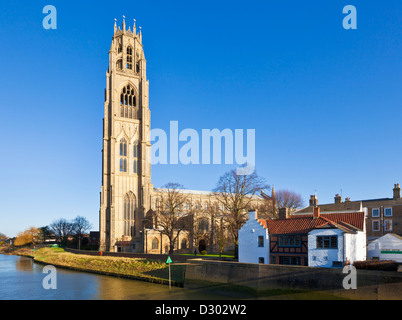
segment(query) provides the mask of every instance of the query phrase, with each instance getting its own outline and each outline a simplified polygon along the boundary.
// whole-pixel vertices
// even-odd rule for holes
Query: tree
[[[59,240],[61,242],[65,244],[67,243],[68,239],[68,237],[72,234],[73,228],[74,227],[73,223],[63,218],[60,218],[52,223],[50,226],[55,235]]]
[[[281,208],[288,208],[290,212],[294,211],[298,208],[304,206],[303,200],[301,195],[292,191],[286,189],[282,190],[280,190],[275,193],[275,199],[278,211]]]
[[[39,228],[41,240],[44,242],[48,239],[54,236],[54,234],[52,230],[51,230],[49,226],[46,226]]]
[[[80,249],[80,243],[83,236],[86,233],[92,228],[92,226],[88,220],[84,217],[78,216],[73,220],[72,224],[73,224],[72,232],[73,234],[77,239],[78,245],[78,249]]]
[[[24,231],[19,233],[16,238],[14,244],[17,246],[22,246],[31,244],[35,244],[38,240],[40,235],[40,230],[34,227],[30,227],[30,228]]]
[[[248,210],[256,206],[255,202],[253,198],[263,190],[269,188],[264,179],[257,175],[256,171],[246,175],[238,175],[234,169],[221,176],[214,191],[214,195],[219,204],[224,207],[225,213],[223,219],[227,229],[230,232],[234,242],[235,248],[235,258],[238,258],[238,232],[247,219],[247,214]]]
[[[161,192],[159,204],[160,206],[158,214],[158,225],[161,229],[161,233],[167,236],[169,240],[169,253],[173,254],[174,244],[182,231],[188,228],[188,215],[184,213],[183,206],[188,200],[187,196],[181,191],[185,188],[178,183],[173,183],[171,182],[161,187],[165,189],[165,190]]]

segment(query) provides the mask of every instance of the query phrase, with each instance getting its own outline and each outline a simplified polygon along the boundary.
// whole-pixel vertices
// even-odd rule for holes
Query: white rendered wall
[[[393,236],[388,234],[370,243],[368,247],[368,255],[371,260],[375,256],[381,260],[393,260],[397,262],[402,263],[402,240],[399,239]],[[383,251],[383,253],[380,252]]]
[[[308,239],[308,265],[315,267],[325,267],[329,268],[332,267],[332,261],[343,261],[343,231],[336,229],[316,229],[309,232]],[[316,236],[338,236],[338,249],[316,249]]]
[[[269,265],[269,238],[267,230],[255,219],[255,216],[250,213],[251,217],[243,226],[239,231],[239,262],[248,263],[259,263],[259,259],[260,257],[264,258],[264,263]],[[258,247],[258,237],[263,235],[264,239],[264,247]]]
[[[362,261],[366,260],[367,256],[366,237],[366,233],[364,232],[357,232],[357,234],[345,234],[346,244],[345,249],[345,259],[350,261],[350,263],[352,263],[356,261]]]

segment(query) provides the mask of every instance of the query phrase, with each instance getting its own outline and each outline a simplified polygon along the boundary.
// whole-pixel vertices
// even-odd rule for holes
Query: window
[[[384,211],[384,216],[387,217],[392,217],[392,208],[385,208]]]
[[[380,222],[377,220],[373,221],[372,222],[372,231],[380,231]]]
[[[259,262],[257,263],[264,264],[265,263],[264,258],[265,257],[259,257],[258,260]]]
[[[124,206],[123,211],[124,231],[124,235],[127,236],[135,236],[135,207],[136,203],[134,194],[131,192],[127,194],[126,194],[124,198],[124,202],[123,204]]]
[[[125,159],[121,158],[120,161],[120,172],[127,172],[127,159]]]
[[[373,209],[372,210],[372,217],[379,217],[379,209],[377,208]]]
[[[301,259],[300,257],[282,256],[280,258],[280,264],[287,265],[300,265],[301,263]]]
[[[187,249],[187,239],[182,239],[181,244],[181,249]]]
[[[258,247],[264,247],[264,236],[258,236]]]
[[[133,147],[133,159],[134,157],[133,164],[133,173],[138,173],[138,162],[137,160],[139,152],[139,148],[138,141],[135,141]]]
[[[209,229],[209,222],[207,218],[201,218],[198,224],[198,231],[201,233],[207,233]]]
[[[127,48],[127,58],[126,56],[127,63],[126,68],[132,70],[133,68],[133,62],[132,49],[129,45]]]
[[[125,139],[123,138],[120,143],[120,157],[121,155],[120,162],[120,172],[127,172],[127,143]]]
[[[138,163],[137,159],[134,159],[133,162],[133,173],[136,174],[138,173]]]
[[[120,97],[120,116],[122,117],[131,118],[135,118],[135,112],[132,108],[136,107],[136,96],[135,92],[134,87],[129,84],[123,88]]]
[[[159,248],[159,240],[155,237],[152,242],[152,249],[155,250]]]
[[[385,220],[384,225],[385,232],[386,231],[392,231],[392,220]]]
[[[317,236],[316,239],[316,248],[319,249],[336,249],[337,247],[337,236]]]
[[[122,156],[126,157],[127,155],[127,143],[125,139],[123,138],[120,143],[120,156]]]
[[[284,247],[293,247],[300,246],[301,244],[301,240],[300,236],[288,235],[290,236],[279,236],[279,246]]]
[[[136,141],[134,142],[133,151],[133,156],[134,158],[138,158],[139,152],[139,148],[138,141]]]

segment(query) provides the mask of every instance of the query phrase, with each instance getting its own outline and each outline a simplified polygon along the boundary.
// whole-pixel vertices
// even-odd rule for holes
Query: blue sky
[[[85,216],[98,229],[99,194],[101,182],[101,163],[103,99],[114,18],[121,24],[123,14],[129,26],[135,18],[142,29],[150,91],[151,126],[169,131],[170,121],[179,121],[179,129],[256,129],[256,170],[276,189],[289,189],[300,193],[307,204],[310,195],[316,192],[320,203],[332,202],[336,192],[354,200],[392,196],[393,183],[402,183],[401,159],[402,43],[402,2],[396,0],[380,1],[265,1],[106,1],[34,1],[2,2],[0,6],[1,62],[0,108],[2,113],[0,172],[0,232],[12,236],[31,226],[44,226],[61,217],[72,219],[78,215]],[[189,189],[212,190],[221,174],[234,167],[226,165],[153,165],[152,182],[157,187],[171,181],[177,181]],[[57,7],[57,30],[46,30],[42,28],[43,7],[49,4]],[[357,30],[344,30],[342,8],[349,3],[357,8]]]

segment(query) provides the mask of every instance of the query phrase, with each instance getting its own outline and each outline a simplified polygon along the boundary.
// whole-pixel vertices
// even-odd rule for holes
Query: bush
[[[399,266],[398,262],[392,261],[388,261],[369,260],[365,261],[357,261],[353,263],[353,266],[357,269],[370,270],[391,271],[397,271]]]
[[[202,250],[201,253],[202,255],[206,255],[207,253],[207,251],[206,250]]]

